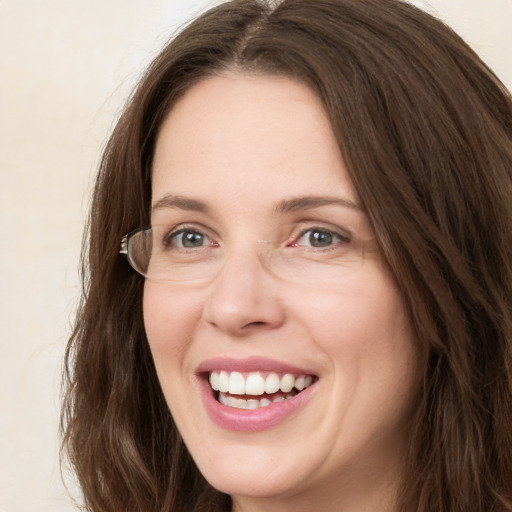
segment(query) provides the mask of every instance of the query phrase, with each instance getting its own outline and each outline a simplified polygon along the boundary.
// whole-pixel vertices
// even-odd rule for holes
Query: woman
[[[68,388],[63,418],[64,443],[79,478],[88,511],[195,511],[508,511],[512,510],[512,238],[512,102],[507,90],[461,39],[439,21],[405,3],[393,0],[285,0],[274,5],[254,0],[235,0],[213,9],[196,20],[161,52],[136,89],[106,148],[94,194],[85,267],[85,295],[67,352]]]

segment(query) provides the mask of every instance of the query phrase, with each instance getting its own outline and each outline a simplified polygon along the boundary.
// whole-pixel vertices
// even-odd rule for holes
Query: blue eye
[[[346,236],[344,237],[330,230],[321,228],[312,228],[303,232],[297,240],[294,245],[298,245],[316,248],[327,248],[334,245],[342,243],[349,243],[350,239]]]
[[[204,234],[199,231],[190,229],[183,229],[172,233],[168,236],[167,243],[168,245],[172,245],[180,248],[187,249],[192,249],[212,245],[212,240],[208,236]]]

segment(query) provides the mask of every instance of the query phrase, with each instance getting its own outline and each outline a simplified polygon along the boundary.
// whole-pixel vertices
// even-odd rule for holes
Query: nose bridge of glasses
[[[260,274],[260,279],[264,275],[279,277],[282,272],[282,266],[277,262],[281,259],[280,254],[282,250],[278,243],[270,239],[257,239],[237,242],[233,240],[229,243],[219,248],[219,252],[209,268],[209,271],[213,277],[222,273],[229,275],[239,272],[247,277],[254,275]]]
[[[242,267],[251,266],[257,263],[265,268],[272,257],[270,256],[278,250],[278,249],[271,239],[257,239],[257,240],[239,244],[233,242],[222,248],[224,265],[228,266],[231,265],[238,265]]]
[[[301,274],[311,274],[311,268],[307,269],[307,258],[303,258],[297,255],[293,249],[282,245],[279,240],[267,239],[257,239],[249,242],[241,247],[226,247],[225,264],[228,268],[232,263],[249,272],[252,265],[256,265],[253,270],[259,268],[266,274],[280,280],[282,279],[295,281],[301,278]]]

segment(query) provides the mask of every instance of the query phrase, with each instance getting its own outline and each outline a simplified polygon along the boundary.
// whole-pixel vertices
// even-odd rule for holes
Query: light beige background
[[[81,233],[98,158],[113,121],[144,67],[176,29],[206,6],[220,1],[148,0],[0,0],[0,235],[1,239],[0,376],[0,512],[62,512],[74,509],[61,481],[58,462],[58,426],[61,362],[80,289],[77,271]],[[511,32],[512,0],[432,0],[428,9],[436,11],[458,31],[494,69],[508,87],[512,88]],[[73,493],[73,481],[68,478],[70,489]]]

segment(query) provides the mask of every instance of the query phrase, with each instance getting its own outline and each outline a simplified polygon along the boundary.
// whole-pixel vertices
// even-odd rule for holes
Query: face
[[[144,294],[144,321],[161,386],[175,422],[201,472],[214,487],[234,497],[235,509],[272,510],[271,503],[315,503],[314,509],[328,510],[334,494],[345,501],[380,501],[398,477],[409,420],[420,382],[417,359],[402,297],[374,239],[374,233],[349,176],[328,119],[320,101],[309,88],[290,79],[230,73],[209,78],[191,88],[174,107],[161,128],[154,157],[152,225],[159,225],[164,257],[169,263],[157,281],[146,279]],[[162,276],[176,281],[161,283]]]

